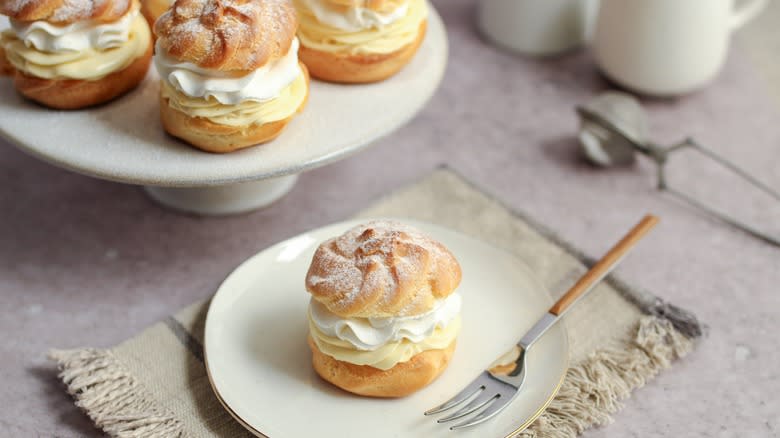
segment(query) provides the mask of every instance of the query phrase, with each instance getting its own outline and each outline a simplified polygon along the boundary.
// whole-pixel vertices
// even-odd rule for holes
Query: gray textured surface
[[[631,169],[601,171],[584,164],[571,137],[577,123],[570,108],[608,85],[598,76],[586,52],[543,61],[524,59],[492,50],[475,37],[472,25],[472,0],[440,0],[435,2],[450,29],[451,59],[442,89],[415,120],[365,153],[304,175],[289,196],[267,210],[234,218],[204,219],[182,216],[159,209],[136,188],[85,178],[44,164],[0,143],[0,330],[4,335],[0,340],[0,436],[90,436],[99,434],[69,400],[44,355],[49,347],[110,346],[193,301],[208,296],[234,265],[263,247],[307,229],[347,217],[387,191],[420,177],[443,161],[512,206],[524,210],[595,257],[646,210],[662,215],[663,223],[618,270],[623,277],[697,313],[710,327],[710,334],[693,354],[635,394],[611,426],[589,432],[587,436],[780,437],[780,342],[777,337],[780,302],[780,251],[707,218],[653,191],[653,170],[646,161]],[[758,49],[734,50],[725,69],[712,86],[688,97],[669,101],[649,101],[651,131],[662,141],[673,141],[688,133],[751,169],[776,188],[780,185],[780,112],[767,81],[766,63],[753,62]],[[734,184],[713,182],[722,175],[709,167],[683,162],[676,176],[691,189],[710,193],[715,200],[735,207],[740,214],[780,232],[780,208]],[[761,39],[744,32],[740,45],[760,44]]]

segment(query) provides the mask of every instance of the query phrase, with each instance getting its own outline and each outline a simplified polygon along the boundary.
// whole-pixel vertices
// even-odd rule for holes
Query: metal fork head
[[[444,412],[459,406],[468,401],[464,406],[448,416],[438,419],[437,422],[442,423],[462,418],[474,414],[467,420],[450,427],[451,430],[461,429],[482,423],[492,418],[503,410],[516,396],[525,379],[526,374],[525,357],[525,350],[516,346],[516,355],[511,361],[495,364],[488,370],[484,371],[461,391],[445,403],[425,412],[425,415],[432,415]]]

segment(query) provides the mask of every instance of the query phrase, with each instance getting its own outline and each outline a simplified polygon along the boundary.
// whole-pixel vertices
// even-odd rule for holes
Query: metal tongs
[[[631,163],[636,151],[652,159],[657,165],[657,186],[660,191],[664,191],[718,219],[769,243],[780,246],[780,236],[773,235],[737,219],[670,185],[665,172],[667,164],[674,153],[685,150],[695,150],[717,163],[780,202],[780,193],[754,177],[747,171],[690,138],[672,146],[664,147],[647,140],[646,133],[647,129],[642,108],[634,97],[626,94],[611,91],[603,94],[587,105],[575,107],[582,121],[582,129],[579,138],[589,160],[599,165],[606,166]]]

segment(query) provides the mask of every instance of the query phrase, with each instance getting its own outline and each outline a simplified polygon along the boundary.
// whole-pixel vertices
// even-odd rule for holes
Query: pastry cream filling
[[[390,342],[395,342],[405,339],[415,342],[419,342],[431,335],[436,328],[445,326],[459,314],[463,300],[459,294],[455,293],[442,300],[438,300],[431,310],[423,314],[410,316],[382,318],[343,318],[329,311],[326,306],[311,298],[309,309],[309,317],[321,332],[330,337],[335,337],[350,343],[358,350],[372,350]]]
[[[395,22],[407,15],[408,9],[408,4],[405,0],[398,5],[388,1],[388,7],[384,10],[377,10],[361,7],[345,7],[331,4],[326,0],[299,0],[301,4],[305,5],[306,9],[311,11],[317,19],[320,22],[335,28],[352,32],[356,32],[362,30],[386,26]]]
[[[147,24],[136,8],[132,10],[117,22],[107,24],[77,23],[65,26],[56,26],[42,21],[24,25],[12,22],[12,28],[3,32],[0,41],[10,64],[16,69],[31,76],[46,79],[98,80],[114,72],[124,69],[146,52],[151,42],[151,33]]]
[[[244,126],[269,123],[285,119],[296,113],[305,100],[308,92],[308,83],[298,61],[299,42],[295,37],[287,54],[277,60],[249,73],[238,76],[232,73],[200,67],[192,63],[179,61],[168,56],[158,41],[154,61],[162,80],[161,93],[171,107],[191,117],[205,118],[216,124],[231,126]]]
[[[248,100],[232,105],[223,104],[212,97],[206,98],[190,97],[175,89],[166,81],[162,81],[161,93],[163,98],[168,99],[168,104],[174,109],[184,113],[191,117],[203,117],[214,123],[231,126],[246,126],[254,124],[263,124],[285,119],[296,113],[306,98],[308,85],[304,75],[300,74],[294,82],[282,90],[276,98],[261,102]]]
[[[310,322],[310,335],[321,352],[338,360],[359,365],[366,365],[383,370],[389,370],[399,363],[406,362],[416,355],[425,351],[437,349],[445,349],[456,339],[461,323],[459,315],[444,327],[437,327],[431,335],[419,342],[413,342],[406,339],[396,342],[387,343],[374,350],[357,350],[350,342],[324,335],[315,325]]]
[[[425,314],[405,317],[387,318],[342,318],[332,313],[322,304],[312,299],[310,303],[308,315],[311,335],[321,352],[340,360],[360,365],[367,365],[386,370],[399,363],[407,361],[417,354],[432,349],[445,349],[456,338],[460,325],[461,298],[459,294],[452,294],[444,300],[439,301],[433,309]]]
[[[154,60],[156,68],[162,79],[179,92],[189,97],[215,101],[225,105],[234,105],[247,101],[262,102],[278,98],[285,89],[302,76],[298,58],[299,40],[294,38],[287,54],[280,58],[246,74],[238,76],[233,72],[204,68],[189,62],[182,62],[167,55],[160,42],[157,43]]]
[[[394,52],[414,42],[418,37],[421,23],[427,18],[428,11],[426,0],[410,0],[406,8],[405,15],[390,21],[385,25],[356,30],[346,30],[320,20],[315,11],[309,4],[320,0],[295,0],[299,18],[298,36],[305,47],[321,51],[333,53],[366,54],[386,54]]]

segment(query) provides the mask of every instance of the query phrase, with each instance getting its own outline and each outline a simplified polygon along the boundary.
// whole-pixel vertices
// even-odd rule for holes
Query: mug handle
[[[741,27],[752,19],[766,7],[768,3],[768,0],[750,0],[735,10],[731,18],[731,27],[733,31]]]

